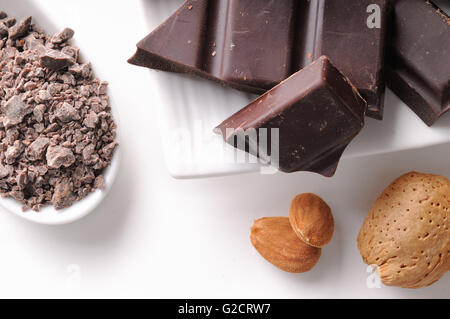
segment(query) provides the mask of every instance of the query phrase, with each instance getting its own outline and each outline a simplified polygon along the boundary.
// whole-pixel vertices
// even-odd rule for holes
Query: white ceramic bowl
[[[59,225],[71,223],[84,217],[93,211],[103,200],[112,186],[118,173],[120,161],[120,146],[115,151],[111,164],[105,171],[104,175],[106,187],[104,190],[97,190],[89,195],[81,201],[74,203],[71,207],[61,210],[57,210],[52,206],[43,207],[40,212],[35,212],[31,210],[23,213],[22,204],[11,198],[0,198],[0,206],[10,212],[20,217],[35,223],[50,225]],[[33,22],[39,25],[50,35],[63,29],[64,26],[56,26],[44,13],[39,6],[26,5],[28,1],[20,1],[0,0],[0,8],[18,20],[27,16],[33,16]],[[83,55],[82,39],[77,39],[76,35],[72,42],[75,46],[79,47],[83,60],[90,61],[90,60]],[[115,122],[119,126],[114,100],[109,91],[110,101]],[[120,133],[118,128],[117,133],[117,140],[120,144]],[[95,73],[95,61],[91,61]]]

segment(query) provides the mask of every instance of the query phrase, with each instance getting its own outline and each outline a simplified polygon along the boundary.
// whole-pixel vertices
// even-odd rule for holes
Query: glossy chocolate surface
[[[382,119],[385,86],[383,69],[385,52],[385,46],[389,9],[389,2],[385,0],[285,0],[281,1],[265,0],[189,0],[165,22],[139,43],[137,54],[128,61],[133,64],[166,71],[189,73],[208,78],[240,90],[261,94],[270,89],[294,73],[303,68],[322,55],[328,55],[338,68],[354,83],[369,104],[368,115]],[[368,20],[373,12],[367,9],[375,4],[379,10],[379,27],[369,28]]]
[[[363,127],[366,108],[366,103],[346,77],[335,68],[327,57],[323,56],[289,78],[219,125],[216,132],[221,133],[225,141],[236,147],[258,156],[265,162],[269,162],[283,172],[308,171],[319,173],[325,176],[333,176],[341,156],[347,146]],[[268,143],[258,143],[258,137],[261,129],[267,129],[269,139]],[[270,141],[272,129],[279,129],[279,138]],[[252,130],[258,133],[254,135],[248,133]]]
[[[429,126],[433,125],[440,117],[450,109],[450,18],[433,3],[425,0],[396,0],[392,45],[390,49],[387,73],[389,87]]]

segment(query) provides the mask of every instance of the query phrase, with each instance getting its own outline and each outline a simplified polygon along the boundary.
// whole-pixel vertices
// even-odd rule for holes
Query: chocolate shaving
[[[69,44],[74,32],[67,28],[51,37],[45,34],[39,27],[31,24],[31,17],[19,22],[0,11],[0,192],[3,197],[11,197],[21,202],[24,208],[38,211],[44,206],[51,204],[57,209],[65,208],[82,199],[95,190],[105,188],[104,171],[110,164],[117,145],[116,138],[116,125],[112,116],[107,93],[107,82],[102,82],[92,76],[91,63],[79,61],[79,49]]]

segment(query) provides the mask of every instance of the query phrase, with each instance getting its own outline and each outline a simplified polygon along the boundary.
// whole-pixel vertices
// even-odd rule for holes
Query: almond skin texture
[[[261,255],[264,258],[275,266],[284,271],[292,273],[302,273],[310,271],[317,263],[321,255],[321,249],[307,245],[301,240],[300,240],[292,229],[288,217],[273,217],[271,218],[263,218],[256,221],[252,227],[250,239],[252,244]]]
[[[407,288],[419,288],[432,285],[440,279],[450,269],[450,182],[446,177],[412,172],[402,176],[388,186],[376,201],[368,214],[360,231],[357,241],[361,255],[365,263],[378,266],[378,272],[382,281],[386,285]]]
[[[291,202],[289,219],[292,227],[297,236],[307,244],[311,246],[321,248],[328,244],[332,239],[334,231],[334,219],[330,207],[321,198],[314,194],[307,193],[299,195]]]

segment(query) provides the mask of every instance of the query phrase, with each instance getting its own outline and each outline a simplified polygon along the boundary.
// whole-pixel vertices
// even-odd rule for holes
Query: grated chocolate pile
[[[0,10],[0,192],[3,197],[13,197],[23,204],[24,211],[30,208],[38,212],[42,206],[52,204],[57,209],[65,208],[84,198],[91,192],[105,187],[103,171],[110,164],[114,151],[118,144],[116,140],[116,125],[112,116],[107,93],[107,83],[92,77],[91,63],[81,63],[79,56],[79,49],[69,44],[75,32],[68,28],[50,37],[33,23],[31,16],[19,22]]]

